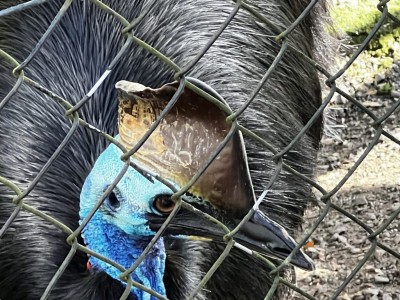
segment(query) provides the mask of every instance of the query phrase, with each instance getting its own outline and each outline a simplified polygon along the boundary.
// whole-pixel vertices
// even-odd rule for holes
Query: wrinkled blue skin
[[[155,179],[153,184],[132,168],[129,168],[114,190],[120,202],[120,208],[114,209],[107,198],[83,231],[83,237],[88,247],[106,257],[115,261],[124,267],[129,268],[142,252],[155,233],[148,227],[145,215],[157,213],[152,208],[152,203],[155,196],[161,194],[173,194],[170,189]],[[113,181],[124,166],[120,158],[123,152],[112,143],[98,158],[92,170],[86,179],[80,197],[80,217],[81,221],[85,218],[106,189]],[[165,296],[166,292],[163,280],[166,256],[163,240],[161,238],[154,246],[149,254],[132,275],[133,279]],[[91,256],[89,260],[93,269],[101,269],[117,280],[121,272],[103,261]],[[133,287],[132,292],[140,299],[152,299],[149,294]]]

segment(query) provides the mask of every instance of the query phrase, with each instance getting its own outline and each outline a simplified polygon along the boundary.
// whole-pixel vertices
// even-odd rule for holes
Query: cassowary
[[[25,74],[74,104],[88,92],[122,46],[121,26],[113,17],[86,0],[74,3],[25,70]],[[71,228],[76,228],[121,169],[120,150],[92,131],[80,127],[68,145],[24,201],[56,218]],[[147,178],[130,168],[85,228],[81,243],[129,268],[174,206],[170,198],[172,190],[154,178]],[[70,126],[60,106],[45,95],[24,84],[0,112],[0,174],[25,189],[44,165],[65,136]],[[261,23],[245,10],[240,11],[222,35],[188,74],[205,82],[221,94],[233,110],[238,109],[246,100],[280,49],[280,45],[270,37],[276,35],[275,29]],[[133,278],[171,299],[187,298],[223,250],[222,233],[198,217],[182,210],[172,222],[165,235],[153,248],[145,260],[133,274]],[[152,55],[138,46],[131,46],[129,54],[122,58],[92,98],[79,112],[81,117],[97,128],[116,136],[119,121],[119,139],[129,148],[138,140],[136,135],[144,132],[129,105],[149,102],[145,92],[156,95],[161,108],[170,98],[174,84],[157,89],[172,80],[172,72]],[[182,66],[190,62],[204,46],[233,8],[229,1],[154,1],[105,1],[108,5],[130,20],[148,10],[147,16],[132,30],[135,34]],[[315,71],[298,52],[289,51],[255,100],[238,121],[280,149],[288,144],[314,113],[320,102],[320,88]],[[254,203],[253,186],[255,195],[259,195],[268,182],[275,168],[271,153],[249,139],[245,141],[248,160],[248,171],[240,134],[236,133],[219,158],[184,197],[186,201],[220,219],[232,228]],[[27,212],[21,212],[0,241],[0,299],[38,299],[69,250],[64,234],[51,225]],[[165,122],[182,125],[177,127],[163,125],[132,159],[140,165],[157,172],[178,189],[192,176],[194,170],[185,168],[185,153],[170,160],[173,164],[167,166],[161,153],[173,154],[176,147],[188,140],[189,156],[196,153],[189,141],[196,142],[207,154],[226,133],[226,128],[217,127],[225,117],[201,100],[186,89],[182,98],[192,95],[185,101],[180,99]],[[312,196],[310,187],[294,175],[282,172],[261,206],[260,210],[236,237],[238,241],[251,248],[282,260],[295,245],[289,234],[295,234],[301,222],[304,209]],[[232,249],[231,253],[197,297],[201,299],[263,299],[271,284],[270,269],[262,262],[237,249]],[[101,261],[78,251],[50,295],[55,299],[119,299],[125,287],[115,269]],[[56,1],[0,19],[0,48],[20,61],[26,57],[49,25],[61,4]],[[288,164],[303,174],[312,175],[321,126],[320,119],[285,158]],[[282,30],[290,25],[306,6],[308,1],[252,1],[251,5],[269,19],[274,26]],[[302,53],[312,56],[314,44],[312,32],[315,15],[311,14],[288,38]],[[0,185],[0,224],[4,224],[14,207],[12,203],[13,194],[5,185]],[[0,61],[0,98],[4,98],[15,81],[8,64]],[[191,133],[204,132],[213,128],[218,130],[203,142],[184,135],[187,126],[199,126],[203,129]],[[139,82],[154,89],[132,89],[131,85],[119,82],[120,112],[114,85],[121,80]],[[313,265],[300,251],[292,260],[292,264],[308,269]],[[148,299],[148,294],[133,288],[129,298]],[[288,298],[288,291],[282,287],[277,292],[276,299]],[[160,109],[153,102],[150,122]],[[288,268],[280,274],[292,278],[292,269]],[[0,8],[9,7],[9,2],[0,0]],[[190,105],[196,113],[187,113]]]

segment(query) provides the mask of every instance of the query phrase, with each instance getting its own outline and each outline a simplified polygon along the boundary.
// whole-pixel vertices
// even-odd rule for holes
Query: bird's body
[[[122,45],[121,27],[114,18],[87,1],[76,1],[25,70],[25,74],[74,104],[88,92],[107,67]],[[19,91],[0,112],[0,174],[25,189],[40,170],[66,135],[70,126],[59,104],[24,84]],[[206,82],[221,94],[234,110],[243,104],[279,51],[280,45],[268,37],[277,33],[258,22],[247,11],[241,10],[215,44],[189,74]],[[149,6],[149,15],[139,23],[134,31],[136,35],[147,42],[182,66],[194,58],[233,8],[228,1],[205,0],[201,1],[165,1],[155,4],[150,1],[104,1],[130,21]],[[241,124],[271,142],[277,149],[287,145],[317,109],[320,99],[320,89],[316,72],[299,54],[289,51],[256,99],[239,119]],[[69,249],[64,234],[51,225],[27,212],[22,212],[0,241],[0,299],[39,299]],[[107,148],[107,142],[94,132],[79,128],[68,145],[25,201],[73,228],[78,227],[82,186],[99,156]],[[80,111],[80,116],[92,125],[113,135],[117,133],[117,99],[114,86],[118,80],[130,80],[155,88],[172,81],[172,72],[153,56],[138,46],[133,46],[128,55],[123,57],[91,100]],[[154,254],[159,261],[152,260],[156,288],[161,275],[169,299],[182,299],[187,297],[221,252],[222,246],[212,243],[164,237],[162,250]],[[217,271],[200,295],[198,299],[263,299],[271,283],[268,269],[261,262],[234,248],[232,253]],[[55,299],[119,299],[125,287],[109,272],[105,272],[100,268],[89,271],[86,266],[87,256],[79,251],[60,279],[51,295]],[[0,48],[20,61],[26,58],[50,23],[62,3],[55,1],[37,8],[0,19]],[[262,207],[263,211],[293,234],[301,223],[304,208],[311,197],[311,189],[302,180],[285,172],[273,187]],[[288,28],[309,1],[255,1],[251,3],[281,29]],[[318,121],[307,137],[302,138],[287,158],[288,164],[303,174],[312,175],[321,125]],[[274,163],[270,159],[272,154],[253,142],[246,141],[250,171],[257,195],[265,187],[274,169]],[[303,52],[311,56],[313,47],[311,19],[300,26],[289,40]],[[14,208],[12,202],[13,194],[5,185],[0,185],[0,225],[4,224]],[[6,95],[15,81],[10,69],[4,61],[0,61],[0,100]],[[0,1],[0,8],[9,7],[8,1]],[[282,297],[286,291],[283,287],[276,298]]]

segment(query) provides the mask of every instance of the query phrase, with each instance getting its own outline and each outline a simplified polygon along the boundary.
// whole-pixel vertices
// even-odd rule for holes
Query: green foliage
[[[381,87],[380,85],[378,92],[380,94],[390,94],[391,90],[392,92],[393,86],[388,82],[384,83]]]
[[[375,36],[368,46],[366,51],[360,57],[361,61],[354,63],[348,71],[347,74],[351,76],[360,76],[364,82],[373,80],[376,74],[383,74],[392,67],[395,60],[400,60],[400,27],[390,20],[386,19],[384,25],[380,28]],[[378,0],[341,0],[337,6],[331,8],[331,15],[335,29],[339,34],[344,33],[351,38],[351,44],[357,45],[362,43],[378,21],[382,13],[377,8]],[[400,0],[392,0],[387,3],[390,13],[400,19]],[[379,92],[384,93],[389,92],[392,86],[382,86]]]
[[[333,20],[336,28],[341,31],[346,32],[348,35],[353,36],[363,35],[371,30],[373,26],[377,21],[379,17],[380,13],[372,4],[371,1],[363,1],[355,5],[346,4],[337,6],[332,9],[331,14]]]
[[[356,1],[343,1],[343,3],[333,8],[331,14],[336,29],[340,32],[344,32],[352,38],[353,44],[360,44],[366,37],[378,21],[381,13],[376,6],[378,2],[377,0],[358,0]],[[383,26],[379,29],[378,33],[372,41],[367,49],[371,51],[371,55],[378,57],[391,56],[395,59],[400,59],[400,27],[396,27],[394,22],[387,20]],[[392,1],[394,0],[388,2],[389,12],[399,19],[400,17],[400,1]]]
[[[385,35],[380,35],[375,41],[370,48],[373,52],[373,56],[374,55],[378,57],[388,56],[392,55],[395,60],[400,59],[400,28],[395,28],[391,33],[383,34]]]
[[[381,16],[381,12],[377,8],[378,0],[359,0],[357,1],[346,1],[342,4],[332,8],[331,13],[332,18],[337,29],[346,33],[351,36],[366,36],[372,29]],[[400,19],[400,1],[392,1],[394,0],[388,2],[389,12]],[[389,33],[393,30],[393,26],[389,25],[381,29],[382,33],[381,34]]]

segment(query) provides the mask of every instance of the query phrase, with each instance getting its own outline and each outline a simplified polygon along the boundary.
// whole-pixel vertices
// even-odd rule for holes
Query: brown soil
[[[400,253],[400,217],[398,213],[400,205],[400,146],[382,135],[378,143],[351,177],[333,197],[332,202],[354,215],[373,230],[377,229],[391,216],[395,215],[394,221],[379,235],[378,241]],[[306,250],[316,263],[317,269],[312,272],[297,271],[298,286],[318,299],[332,299],[336,291],[364,257],[373,245],[369,239],[366,230],[342,214],[332,209],[311,237],[315,246]],[[337,96],[330,107],[335,131],[332,137],[324,136],[320,158],[318,181],[328,192],[336,186],[366,149],[376,132],[371,126],[372,120],[364,112],[350,104],[346,99]],[[400,300],[400,259],[377,247],[364,265],[336,299],[367,299]],[[382,116],[396,101],[400,101],[398,90],[400,89],[400,62],[381,80],[392,83],[394,87],[391,95],[377,95],[374,85],[366,87],[364,91],[355,91],[348,88],[350,94],[357,95],[359,100],[378,116]],[[400,140],[400,127],[399,108],[385,122],[384,129]],[[319,209],[315,207],[309,210],[306,216],[306,224],[311,225],[319,214]],[[304,299],[302,295],[296,294],[295,299]]]

